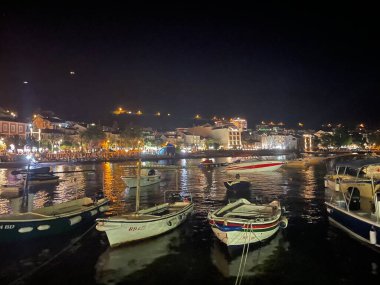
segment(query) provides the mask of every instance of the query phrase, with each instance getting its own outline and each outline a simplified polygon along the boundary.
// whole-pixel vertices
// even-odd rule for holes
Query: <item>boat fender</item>
[[[370,231],[369,234],[370,240],[370,244],[376,244],[377,242],[377,238],[376,231],[374,227],[375,226],[372,226]]]
[[[27,233],[32,231],[33,229],[33,227],[25,227],[21,228],[17,231],[20,233]]]
[[[102,212],[104,212],[108,210],[109,208],[109,206],[107,205],[105,206],[103,206],[99,207],[99,211]]]
[[[91,216],[93,216],[97,214],[98,212],[96,209],[91,211],[90,212]]]
[[[288,223],[288,219],[284,217],[283,217],[280,222],[279,224],[280,228],[284,228],[283,229],[287,227]]]
[[[324,181],[324,187],[327,188],[328,186],[328,182],[326,178]]]
[[[70,225],[74,225],[78,223],[82,220],[82,217],[80,216],[76,216],[74,217],[69,219]]]
[[[41,225],[37,227],[37,231],[38,230],[42,231],[50,229],[50,225]]]
[[[335,191],[340,191],[340,181],[338,177],[335,181]]]

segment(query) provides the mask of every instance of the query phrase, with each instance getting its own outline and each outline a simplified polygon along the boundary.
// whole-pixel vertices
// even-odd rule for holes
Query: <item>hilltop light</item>
[[[362,122],[359,126],[361,128],[365,128],[365,126]]]
[[[299,121],[298,126],[303,127],[304,125],[304,124],[300,122]]]
[[[171,116],[170,112],[169,114],[168,112],[167,116]]]
[[[160,112],[157,112],[156,115],[159,116],[161,115]]]
[[[199,114],[196,114],[195,119],[200,119],[201,118]]]
[[[138,115],[142,115],[142,113],[139,109],[136,114]]]

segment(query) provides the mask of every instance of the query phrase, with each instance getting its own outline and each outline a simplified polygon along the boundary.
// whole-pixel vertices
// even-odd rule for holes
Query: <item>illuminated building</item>
[[[261,139],[262,149],[289,149],[293,150],[297,149],[298,145],[296,136],[288,135],[276,134],[270,135],[262,134]]]
[[[247,120],[239,117],[235,118],[230,119],[230,122],[236,126],[240,131],[246,131],[247,129]]]

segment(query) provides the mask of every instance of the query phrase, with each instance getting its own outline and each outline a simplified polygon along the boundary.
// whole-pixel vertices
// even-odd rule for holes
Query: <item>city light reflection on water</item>
[[[231,199],[222,182],[233,177],[224,171],[223,167],[208,169],[197,167],[201,159],[158,162],[164,165],[176,164],[186,168],[178,169],[178,187],[183,193],[191,192],[195,206],[193,215],[184,225],[167,234],[148,240],[114,249],[109,248],[106,236],[94,229],[77,243],[75,250],[68,251],[41,270],[26,280],[24,284],[40,283],[47,279],[52,283],[69,284],[73,279],[84,284],[157,284],[157,276],[168,276],[178,284],[193,284],[197,282],[212,284],[232,284],[237,276],[241,255],[228,251],[214,236],[207,222],[207,213],[224,205]],[[326,284],[329,280],[338,284],[346,284],[339,281],[347,277],[347,269],[350,273],[350,284],[354,284],[364,275],[374,275],[373,264],[379,265],[379,259],[344,234],[328,225],[324,209],[323,166],[291,169],[282,168],[275,172],[259,173],[245,175],[251,182],[248,199],[279,198],[289,220],[288,228],[279,232],[273,239],[263,244],[253,246],[247,257],[245,276],[246,282],[254,284],[272,284],[275,279],[281,284],[299,284],[309,282],[312,275],[314,284]],[[134,210],[136,189],[132,188],[126,194],[124,183],[120,177],[127,174],[135,174],[135,169],[127,166],[136,166],[136,161],[126,163],[112,163],[52,166],[52,171],[95,170],[92,172],[57,173],[61,180],[58,185],[34,187],[30,192],[30,199],[32,207],[36,208],[85,196],[91,197],[100,190],[112,201],[111,212],[121,213]],[[0,284],[5,284],[52,257],[70,241],[61,240],[61,248],[57,247],[57,238],[37,242],[29,243],[30,251],[16,251],[10,255],[5,255],[0,262]],[[176,170],[156,169],[163,179],[159,184],[141,188],[141,209],[162,202],[165,190],[174,190],[176,186]],[[0,196],[0,213],[7,213],[20,210],[22,197],[12,197]],[[0,170],[0,181],[7,182],[11,170]],[[236,161],[236,158],[215,158],[216,163]],[[20,265],[20,260],[28,260],[28,266]],[[349,258],[351,255],[359,258],[360,262]],[[329,270],[334,264],[334,271]],[[80,269],[76,265],[81,264]]]

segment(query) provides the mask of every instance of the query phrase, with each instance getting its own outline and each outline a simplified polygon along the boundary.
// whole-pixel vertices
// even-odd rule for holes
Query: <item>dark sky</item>
[[[380,23],[374,7],[343,6],[336,9],[329,6],[272,6],[222,7],[193,10],[184,8],[178,10],[165,8],[144,10],[133,7],[111,6],[105,2],[103,6],[77,5],[52,7],[35,4],[29,7],[3,6],[0,10],[0,106],[15,109],[23,116],[31,115],[36,109],[51,110],[63,119],[89,120],[96,121],[110,116],[111,111],[120,106],[141,110],[146,114],[157,112],[172,114],[172,127],[184,126],[198,112],[204,117],[237,115],[246,117],[250,126],[262,120],[282,121],[290,125],[301,122],[311,127],[328,122],[341,122],[351,124],[362,122],[379,127],[379,108],[377,103],[380,89],[379,77]],[[71,69],[76,75],[70,75]]]

